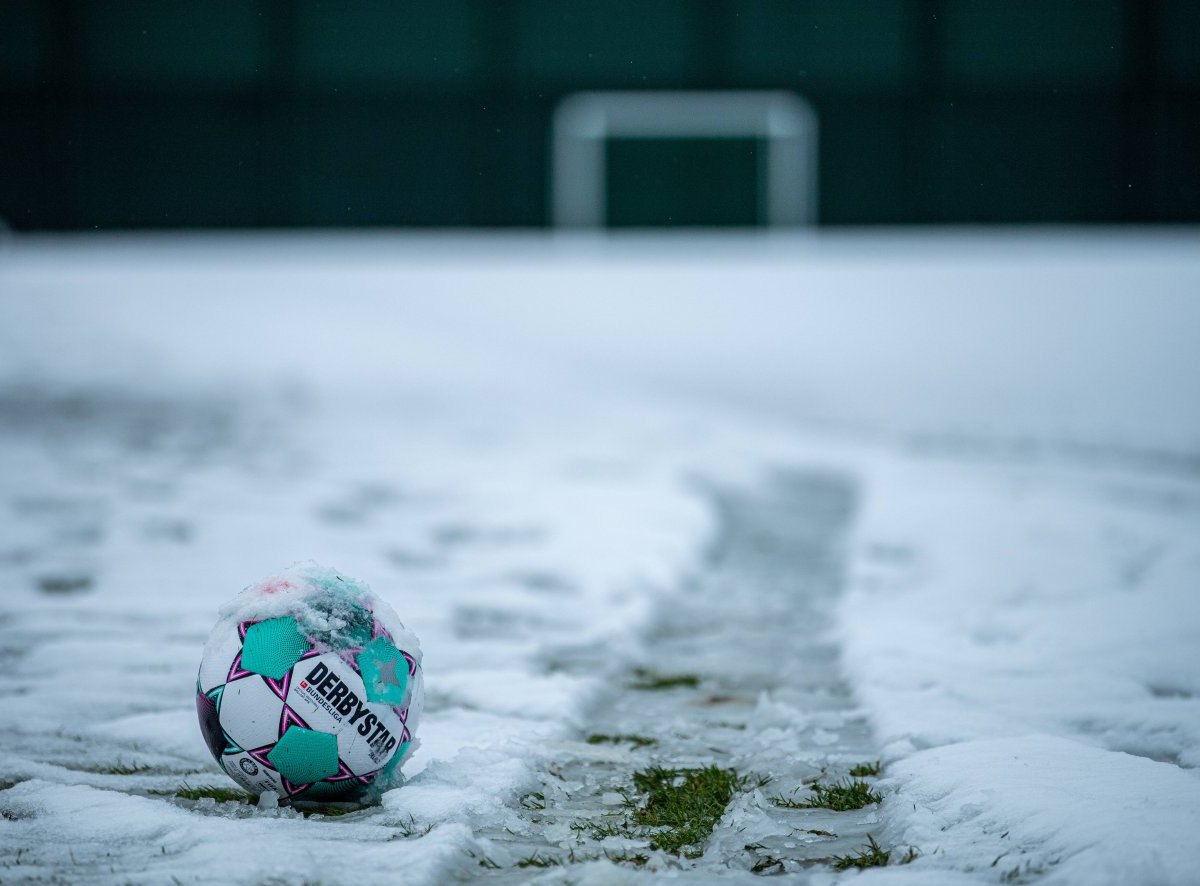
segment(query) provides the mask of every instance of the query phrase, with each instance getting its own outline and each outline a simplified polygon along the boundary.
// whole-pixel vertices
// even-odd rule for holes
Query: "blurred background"
[[[1200,219],[1200,3],[1193,0],[715,0],[432,0],[329,2],[312,0],[2,0],[0,11],[0,217],[14,230],[383,226],[412,227],[541,227],[550,224],[550,135],[553,110],[566,95],[583,90],[789,90],[810,101],[819,119],[819,222],[828,225],[1025,222],[1086,223],[1194,222]],[[607,155],[607,213],[611,226],[742,226],[762,223],[761,144],[753,137],[612,140]]]

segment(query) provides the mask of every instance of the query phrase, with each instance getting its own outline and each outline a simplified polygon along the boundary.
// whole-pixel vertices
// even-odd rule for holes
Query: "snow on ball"
[[[400,766],[418,746],[415,737],[423,700],[421,653],[417,637],[406,629],[389,606],[363,584],[310,561],[248,587],[223,608],[206,645],[198,674],[196,702],[201,731],[211,753],[229,776],[251,793],[275,792],[282,800],[359,800],[396,782]]]

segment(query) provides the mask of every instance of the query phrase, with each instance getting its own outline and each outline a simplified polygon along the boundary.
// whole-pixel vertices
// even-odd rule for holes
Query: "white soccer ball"
[[[424,696],[419,641],[400,623],[393,610],[365,585],[309,561],[250,586],[224,608],[204,650],[197,683],[197,709],[202,734],[213,756],[229,776],[254,795],[273,790],[282,801],[354,801],[397,783],[399,766],[417,749],[416,734]]]

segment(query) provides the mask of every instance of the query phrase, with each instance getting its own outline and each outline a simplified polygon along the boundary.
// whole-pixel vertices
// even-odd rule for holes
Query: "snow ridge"
[[[1200,487],[1138,474],[1014,465],[1002,470],[898,458],[880,459],[869,473],[866,511],[858,530],[855,580],[840,609],[848,665],[880,736],[888,760],[885,809],[891,841],[915,845],[924,855],[903,873],[917,882],[931,870],[955,871],[987,882],[1044,879],[1049,883],[1196,883],[1195,848],[1200,826],[1200,602]]]

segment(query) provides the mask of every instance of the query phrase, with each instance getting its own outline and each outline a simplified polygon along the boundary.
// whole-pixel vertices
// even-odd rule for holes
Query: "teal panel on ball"
[[[393,755],[382,768],[382,775],[384,779],[390,779],[393,773],[400,764],[408,750],[412,742],[402,742],[396,749]]]
[[[301,633],[294,620],[289,617],[280,617],[256,623],[248,627],[244,640],[241,663],[244,669],[274,679],[282,679],[310,647],[308,641]]]
[[[384,638],[379,637],[369,643],[357,656],[357,660],[368,700],[393,705],[400,705],[404,702],[408,676],[408,664],[402,653]]]
[[[338,749],[336,736],[291,725],[267,755],[269,761],[283,777],[295,784],[308,784],[338,773]]]

